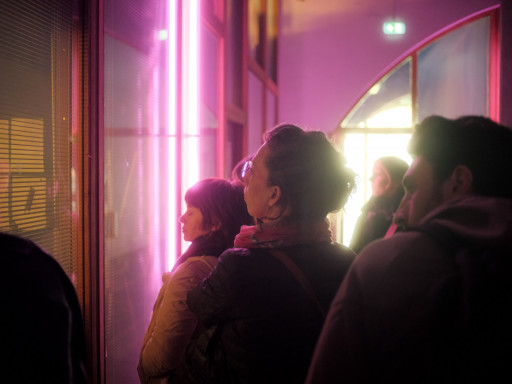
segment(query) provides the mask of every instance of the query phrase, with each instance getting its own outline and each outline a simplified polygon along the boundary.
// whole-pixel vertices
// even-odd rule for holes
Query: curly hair
[[[328,213],[336,211],[342,208],[353,188],[355,177],[354,172],[347,168],[343,157],[322,131],[306,131],[294,125],[283,124],[266,133],[264,139],[269,150],[266,164],[269,174],[269,184],[279,186],[281,190],[281,197],[279,204],[284,208],[288,208],[290,213],[289,219],[297,220],[324,219]]]

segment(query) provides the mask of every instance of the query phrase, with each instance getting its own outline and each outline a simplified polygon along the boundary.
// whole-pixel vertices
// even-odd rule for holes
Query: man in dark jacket
[[[0,233],[0,329],[1,383],[81,383],[87,383],[85,371],[85,342],[83,324],[78,300],[73,286],[68,277],[57,262],[32,242],[15,236]]]
[[[453,120],[431,115],[418,126],[408,147],[415,159],[404,177],[405,195],[395,217],[396,222],[407,230],[388,239],[375,242],[362,251],[352,266],[333,302],[317,345],[306,383],[330,383],[336,381],[345,383],[390,382],[396,383],[485,382],[510,381],[512,354],[512,130],[482,117],[469,116]]]

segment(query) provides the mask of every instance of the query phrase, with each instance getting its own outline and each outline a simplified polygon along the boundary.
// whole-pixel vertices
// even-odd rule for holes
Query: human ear
[[[454,197],[466,195],[470,193],[472,188],[473,176],[472,172],[467,166],[463,165],[457,165],[454,169],[449,179],[450,182],[449,185],[448,193],[451,193]]]
[[[271,207],[277,203],[281,197],[281,192],[282,194],[281,188],[278,186],[275,185],[270,187],[269,206]]]

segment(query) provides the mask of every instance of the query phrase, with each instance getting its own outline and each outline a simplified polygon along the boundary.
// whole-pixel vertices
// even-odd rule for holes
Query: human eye
[[[415,192],[416,189],[414,185],[410,184],[404,186],[405,193],[411,194]]]

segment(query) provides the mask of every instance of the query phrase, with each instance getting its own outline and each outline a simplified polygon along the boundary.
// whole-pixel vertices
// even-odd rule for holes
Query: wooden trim
[[[84,85],[88,88],[88,102],[89,110],[84,112],[88,115],[88,145],[86,158],[90,162],[87,166],[89,170],[89,187],[88,191],[89,201],[89,220],[88,224],[89,242],[89,251],[84,258],[84,269],[86,277],[86,284],[85,288],[89,299],[84,312],[88,326],[86,330],[89,348],[89,373],[91,382],[105,383],[105,351],[104,274],[104,256],[103,233],[104,226],[103,197],[103,189],[104,171],[103,166],[104,142],[103,135],[104,113],[103,106],[104,84],[104,26],[103,21],[104,0],[92,0],[87,3],[85,28],[88,36],[87,44],[88,58],[88,84]]]
[[[217,99],[218,126],[217,145],[217,159],[216,172],[219,177],[230,177],[230,175],[224,175],[225,164],[226,160],[225,146],[226,140],[226,131],[227,127],[225,114],[226,92],[226,76],[225,72],[226,64],[226,39],[225,26],[223,23],[223,28],[219,32],[218,36],[219,40],[218,49],[218,66],[219,70],[217,76],[217,84],[219,93]]]
[[[246,123],[247,119],[247,112],[238,106],[233,104],[227,103],[226,104],[226,120],[236,122],[234,123],[242,124],[242,125]]]
[[[249,55],[248,58],[248,69],[251,71],[264,83],[266,82],[266,78],[267,76],[265,70]]]
[[[222,21],[215,15],[210,12],[205,12],[205,7],[201,7],[200,12],[200,21],[207,26],[219,36],[222,36],[223,39],[226,35],[225,29],[226,27],[224,22]]]
[[[242,50],[241,54],[242,68],[241,67],[242,75],[242,108],[245,114],[245,120],[243,123],[243,134],[242,136],[243,148],[242,152],[244,156],[248,156],[248,142],[249,138],[248,129],[248,83],[249,61],[248,34],[248,0],[243,0],[242,15]]]
[[[414,52],[411,56],[412,60],[411,61],[411,104],[412,108],[411,115],[411,121],[414,126],[418,121],[418,115],[419,117],[418,108],[418,81],[417,77],[418,73],[418,61],[417,52]]]

